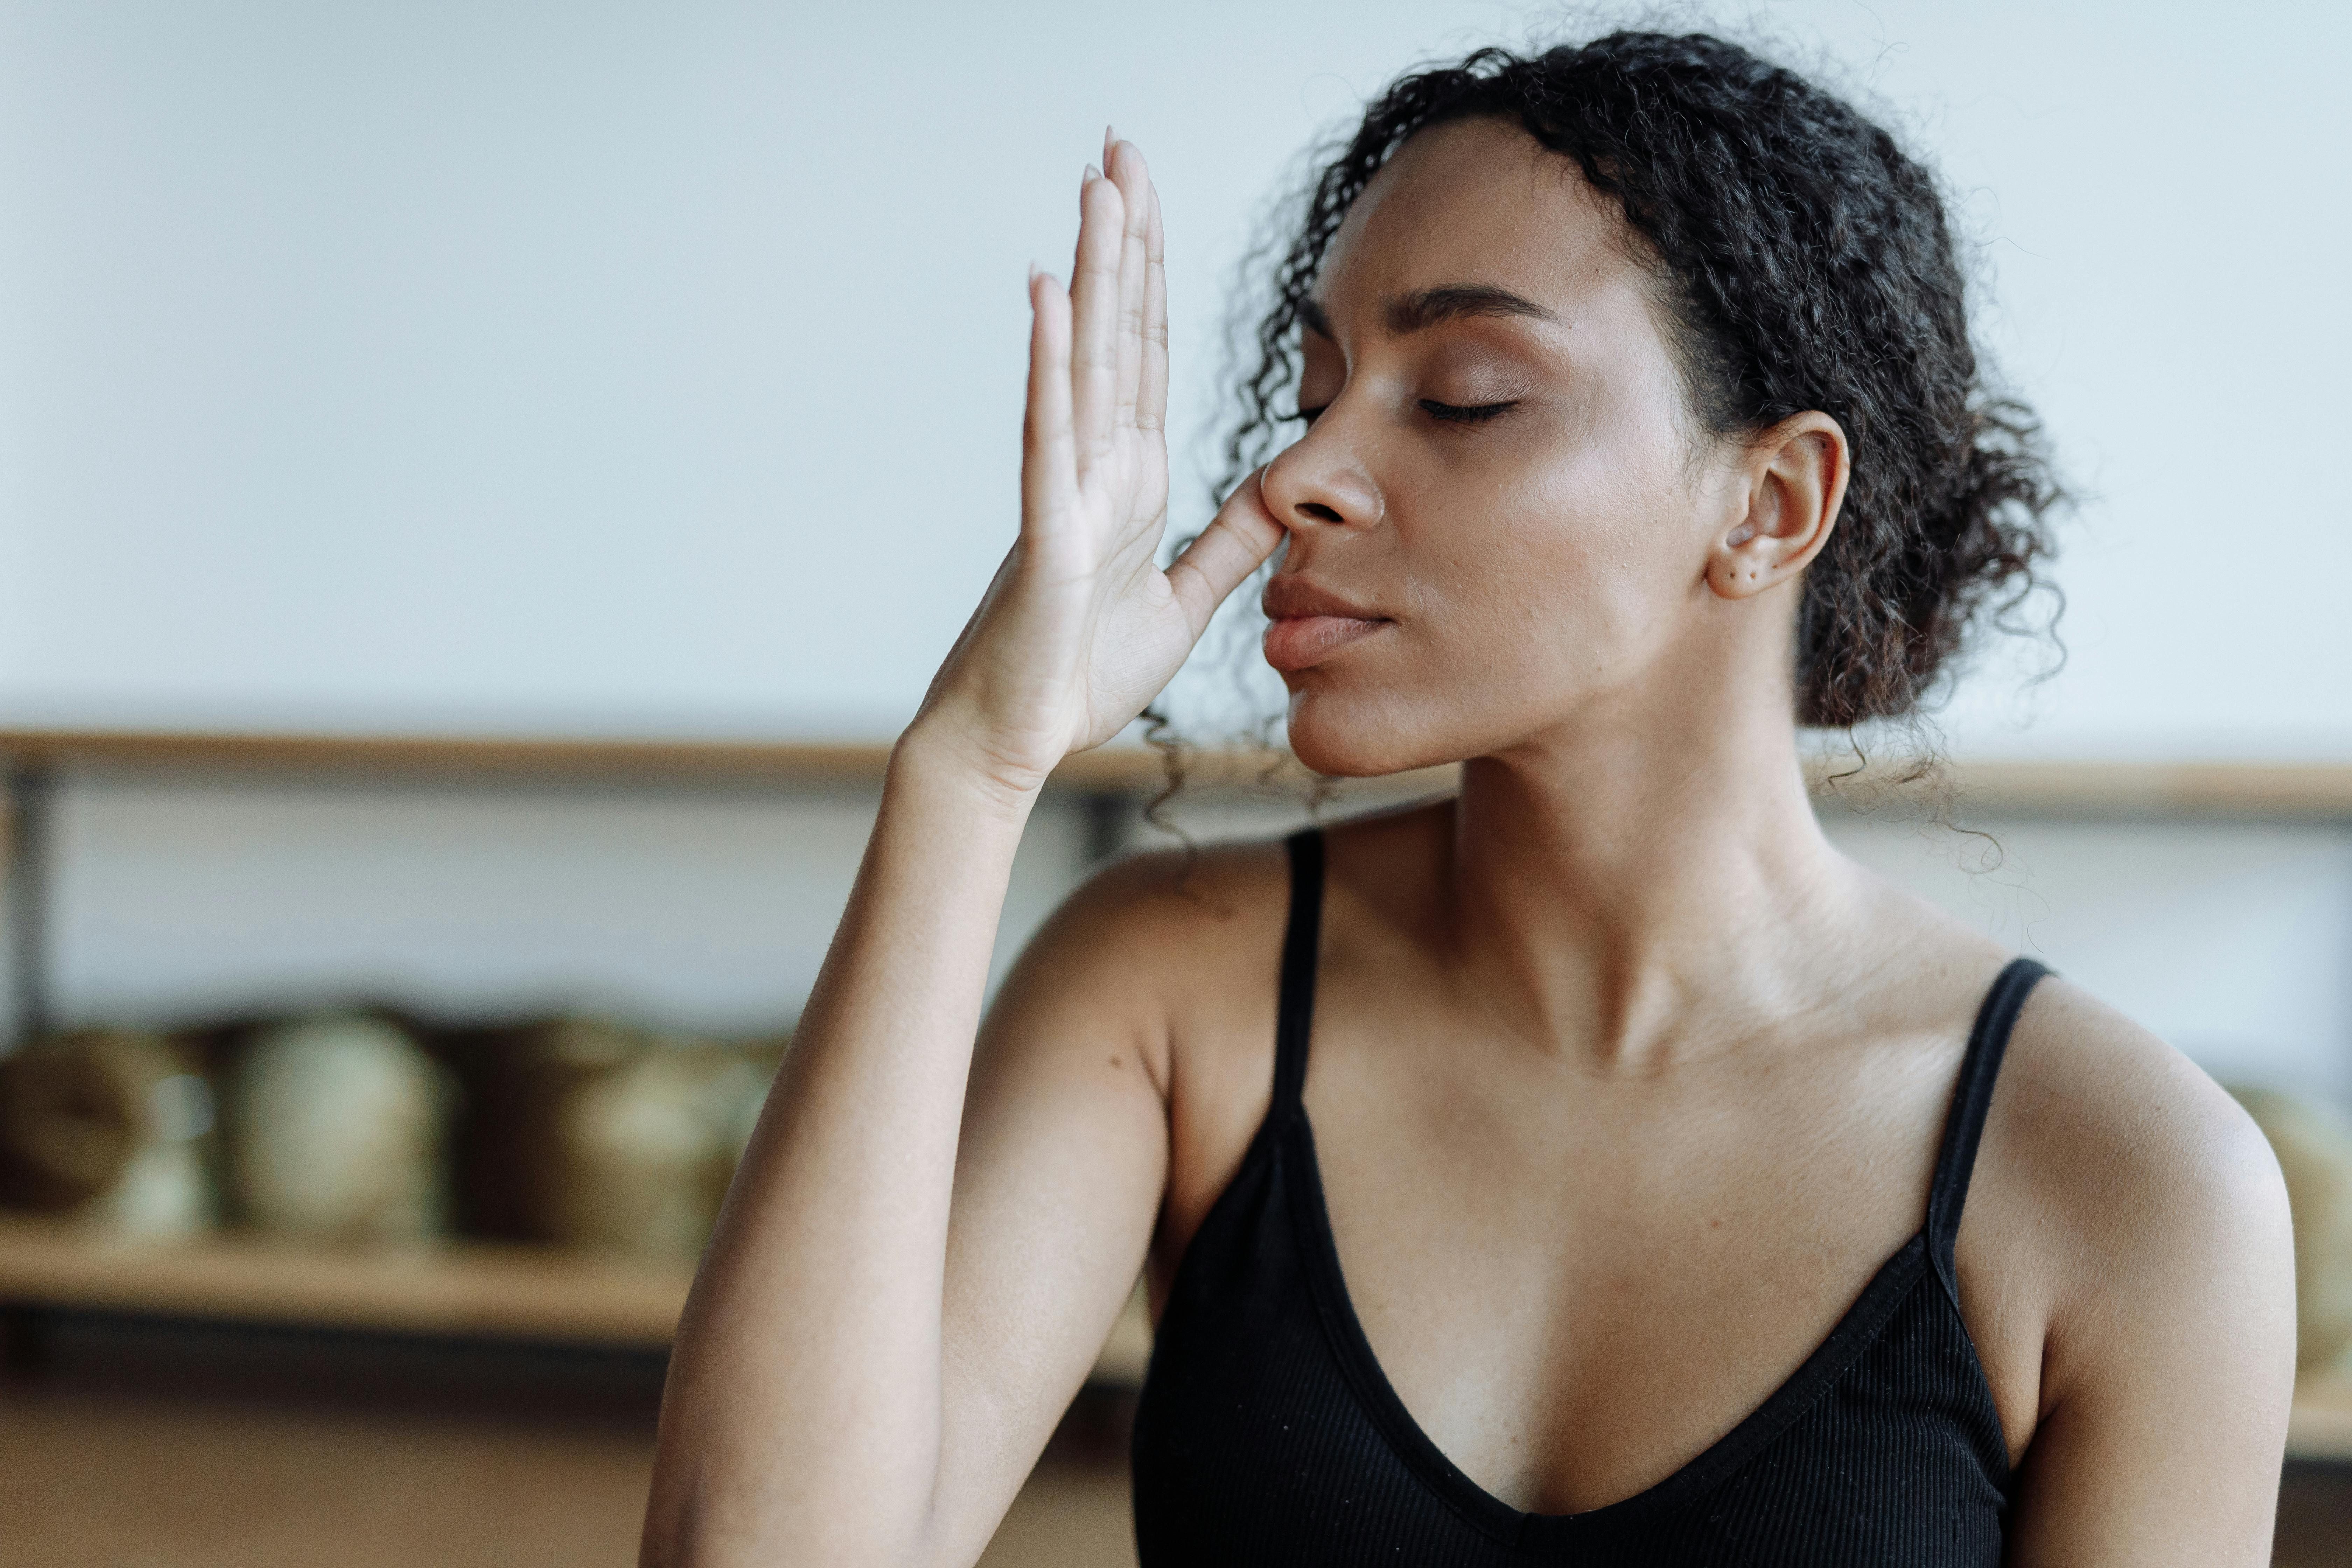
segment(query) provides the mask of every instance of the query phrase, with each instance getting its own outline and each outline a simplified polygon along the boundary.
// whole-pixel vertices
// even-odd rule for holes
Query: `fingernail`
[[[1086,164],[1082,180],[1082,184],[1099,179],[1103,177],[1100,172],[1092,163]]]

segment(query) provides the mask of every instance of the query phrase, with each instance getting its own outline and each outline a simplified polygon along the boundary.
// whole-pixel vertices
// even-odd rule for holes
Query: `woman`
[[[2022,411],[1981,397],[1950,243],[1930,177],[1845,104],[1721,41],[1632,34],[1524,59],[1496,51],[1397,83],[1321,181],[1264,332],[1255,431],[1296,371],[1301,433],[1237,488],[1211,527],[1163,573],[1165,340],[1160,215],[1139,154],[1118,142],[1086,180],[1073,287],[1035,278],[1021,535],[899,744],[856,889],[695,1289],[672,1364],[645,1552],[652,1563],[971,1563],[1022,1481],[1141,1268],[1160,1321],[1134,1449],[1144,1563],[2258,1564],[2265,1561],[2293,1369],[2292,1265],[2280,1179],[2259,1135],[2203,1075],[2112,1011],[1868,876],[1828,847],[1808,806],[1794,730],[1906,712],[1980,605],[2027,571],[2050,493]],[[979,1019],[992,940],[1021,825],[1056,763],[1119,732],[1170,679],[1222,599],[1276,551],[1265,653],[1290,689],[1289,744],[1322,773],[1362,776],[1464,760],[1459,798],[1275,844],[1123,862],[1070,899]]]

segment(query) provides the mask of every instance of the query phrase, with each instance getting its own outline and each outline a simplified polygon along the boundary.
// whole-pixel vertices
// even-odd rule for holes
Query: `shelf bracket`
[[[5,861],[5,889],[10,997],[14,1016],[8,1048],[22,1048],[47,1036],[52,1021],[49,984],[50,931],[50,812],[55,777],[45,763],[19,762],[8,771]]]
[[[1091,867],[1115,856],[1127,847],[1135,797],[1123,790],[1102,788],[1088,792],[1084,798],[1086,830],[1086,862]]]

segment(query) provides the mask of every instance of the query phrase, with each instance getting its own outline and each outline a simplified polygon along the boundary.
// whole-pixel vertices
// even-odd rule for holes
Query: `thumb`
[[[1180,554],[1166,574],[1195,641],[1202,636],[1218,605],[1280,546],[1286,534],[1267,508],[1262,492],[1263,468],[1252,472],[1228,498],[1208,528]]]

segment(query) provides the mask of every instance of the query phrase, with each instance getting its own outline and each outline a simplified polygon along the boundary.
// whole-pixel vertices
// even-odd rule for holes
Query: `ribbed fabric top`
[[[1191,1241],[1164,1309],[1134,1432],[1135,1525],[1143,1568],[1259,1564],[1302,1568],[1388,1563],[1446,1567],[1537,1563],[1675,1568],[1796,1564],[1812,1568],[1997,1568],[2010,1475],[2003,1431],[1958,1307],[1953,1248],[1987,1108],[2011,1028],[2043,967],[2020,958],[1999,975],[1975,1022],[1944,1135],[1923,1229],[1885,1263],[1833,1330],[1792,1377],[1730,1432],[1665,1480],[1627,1500],[1575,1515],[1526,1514],[1483,1490],[1442,1454],[1404,1408],[1372,1353],[1346,1291],[1323,1198],[1311,1131],[1302,1103],[1319,944],[1323,842],[1313,831],[1289,840],[1293,889],[1281,970],[1273,1102],[1241,1166]]]

